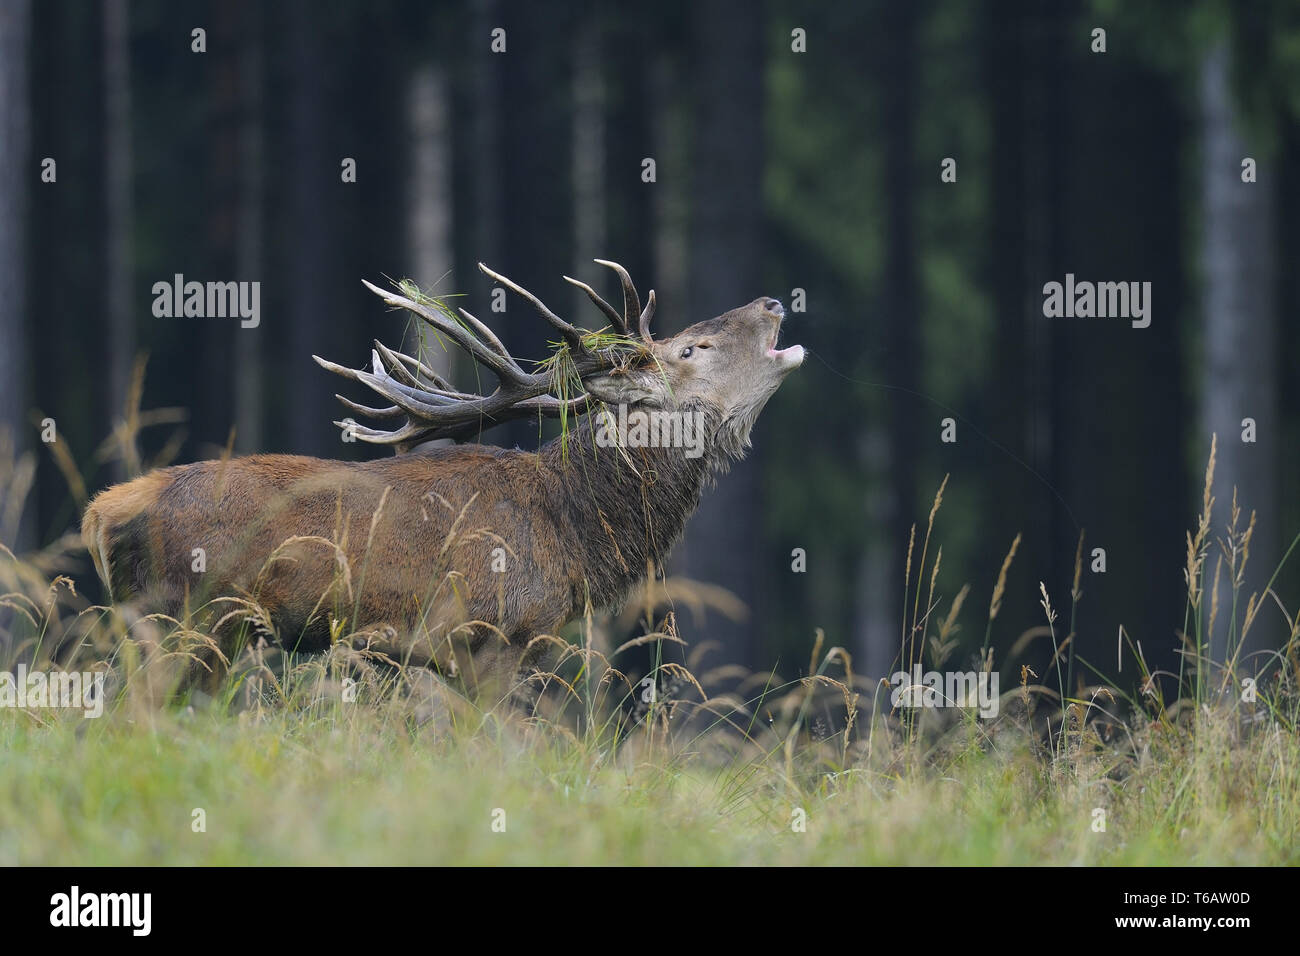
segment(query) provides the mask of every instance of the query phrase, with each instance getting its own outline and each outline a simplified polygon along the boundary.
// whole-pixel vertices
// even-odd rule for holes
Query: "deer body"
[[[336,633],[365,633],[372,646],[408,661],[459,671],[493,634],[517,655],[537,634],[552,633],[587,609],[615,606],[650,567],[663,564],[712,475],[744,452],[755,417],[786,373],[803,361],[800,347],[775,351],[781,308],[774,300],[762,299],[662,341],[650,341],[645,313],[635,361],[584,349],[574,357],[584,387],[583,404],[671,410],[701,417],[709,434],[703,455],[677,447],[601,447],[590,415],[535,453],[466,443],[357,464],[288,455],[259,455],[161,469],[100,493],[86,509],[82,532],[98,571],[116,600],[136,599],[174,616],[208,607],[210,615],[224,615],[231,607],[211,598],[245,597],[265,612],[281,645],[306,650],[325,648]],[[404,445],[466,430],[465,407],[525,408],[530,416],[578,404],[529,393],[515,402],[459,394],[443,383],[417,386],[393,364],[386,373],[376,356],[375,374],[333,368],[372,386],[404,409],[408,423],[394,432],[361,431],[360,437]],[[630,325],[635,292],[620,269],[629,303],[621,324]],[[348,405],[387,418],[397,410]],[[497,367],[503,381],[515,377],[510,368]],[[518,380],[520,395],[535,382]]]
[[[698,503],[710,462],[674,454],[672,449],[628,449],[639,472],[654,472],[653,496],[618,451],[595,447],[590,423],[584,421],[565,439],[556,439],[537,453],[463,444],[358,464],[286,455],[260,455],[162,469],[101,493],[87,511],[83,531],[101,574],[119,601],[138,597],[174,616],[216,595],[249,595],[273,615],[282,643],[311,651],[328,645],[330,615],[343,616],[356,628],[445,631],[468,620],[488,622],[514,641],[553,631],[585,609],[613,606],[646,572],[648,562],[661,564]],[[351,597],[336,552],[325,543],[338,543],[351,577]],[[203,570],[195,570],[195,549],[203,549]],[[312,538],[283,548],[291,537]]]

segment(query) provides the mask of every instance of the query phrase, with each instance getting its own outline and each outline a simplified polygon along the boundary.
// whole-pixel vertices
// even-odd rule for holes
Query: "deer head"
[[[436,438],[463,438],[491,425],[513,419],[585,414],[601,403],[670,410],[691,409],[703,411],[714,426],[715,463],[741,455],[758,414],[787,374],[804,361],[802,346],[776,349],[785,309],[777,299],[761,298],[717,317],[693,325],[669,339],[655,340],[649,330],[657,304],[652,290],[644,307],[627,271],[615,262],[594,260],[616,272],[623,288],[623,308],[621,313],[586,284],[566,276],[565,280],[582,289],[609,320],[607,331],[592,334],[560,318],[531,293],[479,263],[480,270],[524,298],[561,334],[562,352],[535,372],[527,372],[487,327],[465,309],[459,309],[463,324],[444,312],[400,294],[365,285],[391,305],[406,309],[452,340],[500,381],[496,390],[486,395],[458,391],[417,359],[375,343],[370,371],[349,369],[313,356],[326,369],[364,384],[393,403],[387,408],[371,408],[337,396],[348,409],[370,418],[404,420],[396,429],[384,430],[338,421],[363,441],[407,447]],[[579,389],[563,387],[566,376],[580,385]]]
[[[670,409],[701,408],[718,427],[712,439],[719,453],[737,458],[749,443],[750,432],[759,412],[787,374],[802,363],[805,351],[798,344],[779,351],[776,347],[785,310],[778,300],[760,297],[748,305],[693,325],[671,338],[649,343],[647,357],[628,366],[594,374],[585,381],[587,393],[607,403]]]

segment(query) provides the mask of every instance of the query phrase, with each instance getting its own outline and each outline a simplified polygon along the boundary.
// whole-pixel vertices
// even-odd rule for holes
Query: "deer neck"
[[[585,416],[564,435],[543,446],[539,454],[544,469],[555,485],[557,517],[568,523],[574,544],[575,560],[594,607],[618,604],[632,585],[645,577],[649,566],[661,567],[697,506],[708,479],[718,465],[715,443],[716,417],[703,412],[691,421],[704,430],[697,450],[693,434],[678,431],[665,440],[662,431],[654,441],[642,442],[633,424],[622,434],[622,446],[612,444],[613,428],[602,428],[594,415]],[[673,437],[682,437],[685,443],[672,444]],[[617,417],[606,424],[619,425]]]

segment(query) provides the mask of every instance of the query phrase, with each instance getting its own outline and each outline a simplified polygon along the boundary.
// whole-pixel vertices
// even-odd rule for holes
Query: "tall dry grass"
[[[198,712],[239,724],[272,727],[312,748],[315,730],[424,743],[442,753],[490,752],[517,761],[542,748],[576,779],[592,780],[609,767],[634,768],[642,787],[706,773],[723,808],[766,798],[794,804],[856,791],[878,799],[983,768],[1013,765],[1016,805],[1030,805],[1043,794],[1103,807],[1159,778],[1170,796],[1161,818],[1180,824],[1236,801],[1281,801],[1272,828],[1283,835],[1300,826],[1295,737],[1300,717],[1300,619],[1273,589],[1278,571],[1243,601],[1255,514],[1245,517],[1234,501],[1230,525],[1217,534],[1210,524],[1214,465],[1212,445],[1200,516],[1187,537],[1185,618],[1176,675],[1153,671],[1140,644],[1121,631],[1121,642],[1140,679],[1127,687],[1075,653],[1083,546],[1080,536],[1065,620],[1045,583],[1039,585],[1043,624],[1009,640],[993,641],[1021,538],[1016,535],[994,580],[979,647],[966,647],[957,635],[971,602],[969,583],[942,598],[940,546],[930,555],[947,479],[939,487],[918,545],[916,527],[908,549],[899,669],[952,667],[964,652],[975,669],[1005,677],[997,718],[985,721],[969,710],[895,708],[882,676],[856,674],[850,652],[814,628],[807,666],[798,674],[740,671],[708,640],[689,646],[680,633],[682,617],[708,609],[737,615],[741,610],[727,593],[697,582],[649,578],[619,615],[590,611],[560,634],[537,636],[530,649],[538,661],[495,698],[470,699],[453,678],[404,663],[341,615],[333,621],[331,647],[321,655],[295,655],[277,646],[274,623],[252,595],[215,595],[183,619],[93,601],[75,588],[72,575],[88,565],[76,535],[65,535],[26,555],[0,547],[0,670],[28,667],[104,672],[111,701],[106,720],[117,727],[149,728]],[[96,454],[135,473],[150,466],[135,450],[139,428],[176,421],[176,414],[128,412],[124,424]],[[5,529],[13,529],[31,484],[34,459],[0,443]],[[1265,612],[1281,615],[1289,635],[1285,645],[1258,659],[1241,656],[1242,642]],[[1047,673],[995,661],[995,647],[1006,646],[1011,663],[1041,639],[1052,645]],[[76,723],[74,716],[26,709],[20,731],[32,735]],[[84,503],[86,483],[66,447],[50,447],[76,501]],[[246,639],[233,649],[216,640],[213,622],[242,620]],[[1228,654],[1212,660],[1207,635],[1224,615],[1229,619]],[[218,665],[222,672],[213,692],[198,691],[192,674]],[[1231,602],[1219,606],[1219,581],[1227,581]],[[632,664],[651,648],[648,673]],[[343,558],[338,573],[363,583]],[[1239,693],[1248,678],[1255,694]]]

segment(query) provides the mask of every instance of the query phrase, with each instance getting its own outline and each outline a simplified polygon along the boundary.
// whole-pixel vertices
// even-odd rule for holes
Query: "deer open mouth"
[[[766,351],[768,355],[774,354],[780,337],[784,316],[784,308],[779,311],[769,310],[769,315],[773,315],[775,319],[770,332],[770,335],[766,343]]]
[[[766,353],[769,358],[776,359],[788,368],[793,368],[802,363],[804,356],[804,349],[797,344],[780,350],[777,349],[782,324],[778,321],[776,328],[772,332],[771,337],[767,345]]]

